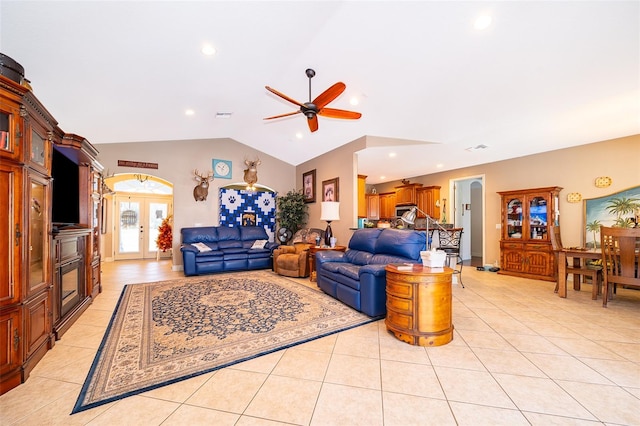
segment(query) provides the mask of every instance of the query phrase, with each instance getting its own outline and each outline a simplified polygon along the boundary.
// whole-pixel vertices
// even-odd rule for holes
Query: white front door
[[[162,223],[163,219],[172,213],[171,196],[144,195],[144,194],[127,195],[115,194],[116,216],[118,220],[116,226],[116,241],[115,260],[134,259],[149,259],[158,257],[158,250],[156,244],[156,240],[158,236],[158,229]],[[170,257],[170,253],[161,253],[160,257]]]

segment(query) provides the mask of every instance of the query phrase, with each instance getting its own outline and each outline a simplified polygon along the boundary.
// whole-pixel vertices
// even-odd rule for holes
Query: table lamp
[[[426,219],[426,245],[425,249],[427,252],[430,248],[429,233],[429,225],[430,221],[436,225],[439,228],[446,231],[447,230],[425,212],[415,206],[414,205],[411,209],[403,214],[400,219],[409,225],[413,225],[417,216],[417,212],[424,214]]]
[[[332,236],[332,232],[330,224],[331,222],[336,220],[340,220],[339,213],[339,202],[321,202],[321,220],[327,221],[327,226],[325,232],[325,244],[330,247],[330,240]]]

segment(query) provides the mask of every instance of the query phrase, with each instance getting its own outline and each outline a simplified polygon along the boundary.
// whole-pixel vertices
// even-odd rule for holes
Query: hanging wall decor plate
[[[612,183],[612,179],[610,177],[606,176],[602,176],[596,178],[594,183],[596,187],[601,188],[609,187]]]

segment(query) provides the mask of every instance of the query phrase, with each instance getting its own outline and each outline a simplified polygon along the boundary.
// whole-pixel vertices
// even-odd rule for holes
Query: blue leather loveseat
[[[268,241],[269,237],[264,228],[260,227],[231,227],[219,226],[217,227],[203,227],[181,228],[182,241],[181,250],[183,257],[184,272],[186,276],[207,274],[219,272],[272,268],[272,250],[280,245]]]
[[[408,230],[366,228],[355,231],[349,242],[348,249],[345,253],[334,251],[320,251],[316,253],[317,285],[326,293],[359,311],[373,317],[384,316],[386,312],[386,277],[385,266],[390,263],[421,263],[420,251],[424,250],[426,238],[423,232]]]

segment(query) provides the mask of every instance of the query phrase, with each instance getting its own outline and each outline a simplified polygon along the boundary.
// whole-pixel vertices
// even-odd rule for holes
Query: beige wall
[[[110,173],[139,173],[152,174],[174,183],[174,234],[174,264],[182,265],[179,249],[179,228],[197,225],[218,225],[217,187],[243,181],[244,159],[259,156],[262,162],[258,170],[259,183],[282,193],[302,188],[302,173],[316,169],[317,201],[309,204],[309,226],[324,229],[327,223],[320,221],[321,181],[339,177],[340,220],[331,224],[339,244],[347,244],[357,224],[357,165],[356,152],[367,147],[367,137],[363,137],[295,167],[231,139],[177,141],[95,145],[100,152],[98,159]],[[640,184],[640,135],[633,136],[440,173],[409,178],[412,182],[442,186],[441,198],[451,199],[448,191],[450,180],[481,175],[485,176],[485,260],[490,263],[499,258],[499,245],[500,231],[495,228],[500,221],[500,201],[496,191],[552,186],[561,186],[560,209],[563,241],[566,246],[582,245],[583,203],[568,203],[565,196],[570,192],[580,192],[584,198],[600,197]],[[192,169],[210,170],[212,158],[233,160],[233,180],[217,179],[213,181],[207,202],[195,202],[191,193],[195,185]],[[159,170],[117,167],[117,159],[159,163]],[[596,188],[593,183],[597,176],[610,176],[614,182],[609,188]],[[401,182],[395,181],[377,185],[378,192],[390,191]]]
[[[129,173],[140,173],[152,175],[162,178],[174,185],[174,226],[173,259],[174,265],[182,265],[182,257],[179,249],[180,243],[179,230],[184,227],[217,225],[219,216],[218,188],[232,183],[243,182],[244,160],[259,157],[262,163],[258,168],[258,183],[271,188],[280,193],[285,193],[291,189],[295,183],[295,167],[276,158],[230,139],[208,139],[206,140],[194,140],[109,144],[95,145],[99,151],[98,160],[110,174]],[[195,202],[193,195],[193,189],[196,184],[192,170],[197,169],[202,173],[212,170],[212,162],[213,158],[233,161],[233,179],[214,179],[210,184],[208,198],[203,202]],[[118,160],[125,160],[158,163],[158,169],[142,169],[117,166]]]
[[[605,196],[640,184],[640,134],[628,137],[621,138],[518,158],[429,175],[410,178],[411,182],[442,186],[441,198],[451,199],[449,192],[450,180],[480,175],[485,176],[485,215],[484,222],[485,262],[492,263],[499,258],[499,248],[500,230],[495,227],[500,222],[500,199],[497,191],[553,186],[564,187],[560,194],[560,219],[563,244],[567,246],[578,246],[582,244],[584,221],[584,203],[567,203],[566,194],[579,191],[584,199]],[[609,188],[595,188],[594,181],[597,176],[610,176],[614,183]],[[376,185],[378,192],[385,192],[400,184],[399,180],[390,183]],[[449,218],[452,213],[449,206]]]
[[[349,228],[357,227],[357,165],[355,152],[365,148],[366,138],[363,137],[320,156],[301,164],[296,167],[296,188],[302,188],[302,174],[312,170],[316,169],[316,202],[307,204],[309,208],[309,222],[306,226],[325,229],[327,224],[320,220],[322,195],[322,182],[337,177],[339,178],[340,221],[332,222],[331,226],[333,233],[337,238],[337,245],[347,245],[353,232]]]

